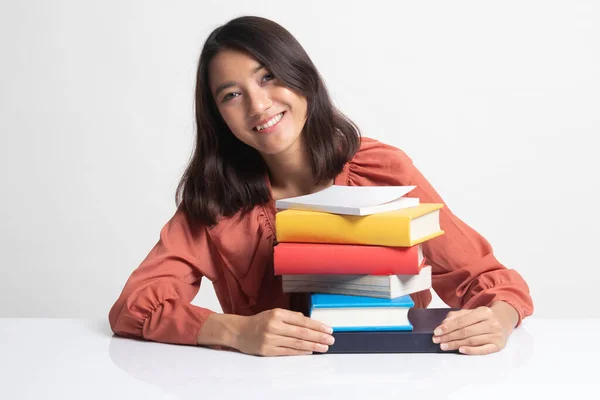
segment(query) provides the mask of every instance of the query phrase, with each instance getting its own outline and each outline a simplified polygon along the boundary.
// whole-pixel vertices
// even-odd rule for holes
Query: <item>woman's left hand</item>
[[[449,312],[446,318],[434,331],[433,342],[440,344],[442,351],[458,350],[461,354],[480,355],[497,352],[504,348],[509,337],[518,319],[518,314],[513,307],[503,302],[496,302],[489,307],[481,307]]]

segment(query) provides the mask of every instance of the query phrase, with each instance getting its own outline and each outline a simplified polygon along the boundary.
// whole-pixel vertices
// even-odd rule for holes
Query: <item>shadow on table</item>
[[[195,399],[209,395],[224,397],[240,395],[261,398],[265,394],[292,397],[329,398],[339,396],[341,392],[357,397],[362,396],[422,396],[446,395],[465,385],[474,382],[480,384],[493,383],[504,375],[509,375],[529,362],[534,351],[534,339],[523,325],[512,334],[508,344],[501,352],[483,356],[468,356],[456,354],[327,354],[316,356],[282,357],[255,357],[232,351],[215,350],[201,347],[172,345],[112,336],[108,349],[110,358],[118,367],[134,378],[149,384],[158,386],[165,392],[183,399]]]

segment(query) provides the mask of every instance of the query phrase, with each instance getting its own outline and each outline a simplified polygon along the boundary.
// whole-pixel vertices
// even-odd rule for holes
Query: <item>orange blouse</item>
[[[223,312],[241,315],[251,315],[273,308],[290,308],[290,295],[282,292],[281,278],[273,273],[273,248],[275,241],[274,221],[276,212],[275,203],[272,201],[262,206],[257,206],[240,221],[238,215],[220,220],[214,227],[191,228],[186,215],[179,209],[161,230],[159,240],[138,268],[133,271],[109,314],[109,321],[114,334],[168,343],[196,345],[199,332],[205,320],[214,311],[190,304],[199,291],[201,279],[206,276],[212,282]],[[423,243],[423,252],[432,268],[432,286],[441,299],[451,307],[473,308],[501,300],[513,306],[519,314],[518,324],[533,312],[533,305],[527,284],[515,270],[504,267],[494,256],[491,246],[483,237],[453,214],[446,204],[440,214],[440,224],[445,234]],[[335,179],[334,184],[357,186],[380,185],[416,185],[410,195],[420,198],[421,202],[444,202],[403,151],[375,140],[362,137],[360,149]],[[417,307],[427,307],[433,297],[428,290],[411,295]]]

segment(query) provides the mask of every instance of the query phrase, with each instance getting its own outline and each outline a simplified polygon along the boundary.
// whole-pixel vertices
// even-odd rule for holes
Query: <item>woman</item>
[[[230,348],[256,355],[295,355],[326,351],[333,341],[330,328],[293,310],[293,298],[282,292],[281,279],[273,274],[275,200],[315,192],[331,185],[415,185],[414,196],[425,202],[444,202],[403,151],[371,139],[362,138],[354,124],[335,109],[317,70],[301,46],[290,33],[272,21],[254,16],[235,19],[213,31],[207,39],[199,60],[196,91],[197,142],[194,155],[177,189],[178,210],[161,231],[159,241],[138,268],[134,270],[108,316],[115,334],[162,342]],[[423,244],[424,253],[433,269],[432,286],[446,304],[462,310],[450,313],[436,331],[433,340],[445,350],[459,349],[464,354],[488,354],[503,348],[511,332],[534,310],[527,285],[516,271],[507,269],[496,260],[487,241],[445,207],[441,210],[440,223],[446,234]],[[212,281],[224,314],[189,304],[198,292],[203,276]],[[426,307],[431,301],[430,291],[411,294],[416,307]]]

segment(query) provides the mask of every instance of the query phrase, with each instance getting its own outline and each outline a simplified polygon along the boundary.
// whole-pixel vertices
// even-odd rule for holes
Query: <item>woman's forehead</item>
[[[260,70],[262,66],[260,62],[251,56],[244,52],[230,49],[225,49],[218,52],[209,64],[209,75],[211,83],[216,80],[236,80],[250,77]]]

